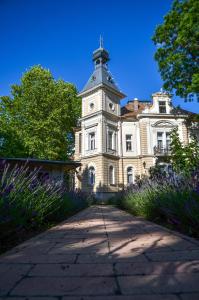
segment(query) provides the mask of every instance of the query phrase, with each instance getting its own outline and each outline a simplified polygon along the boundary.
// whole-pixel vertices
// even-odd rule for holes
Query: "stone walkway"
[[[25,300],[45,300],[49,299],[70,300],[193,300],[199,299],[199,242],[176,233],[176,234],[157,225],[132,216],[115,208],[107,206],[94,206],[79,213],[65,222],[16,247],[0,257],[0,299]]]

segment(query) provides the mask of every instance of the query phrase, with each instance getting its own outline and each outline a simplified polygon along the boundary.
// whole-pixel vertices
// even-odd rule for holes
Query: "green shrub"
[[[172,177],[155,180],[149,180],[140,186],[133,186],[123,193],[120,198],[120,201],[117,201],[118,205],[136,216],[141,216],[149,220],[163,222],[171,225],[189,234],[199,237],[199,172],[194,171],[189,177],[183,178],[176,178]]]
[[[88,195],[84,194],[79,191],[67,191],[61,182],[56,183],[44,177],[39,179],[38,178],[39,169],[30,172],[27,166],[11,168],[8,164],[1,166],[0,179],[0,226],[7,223],[14,225],[16,228],[21,227],[28,228],[32,227],[37,228],[41,226],[45,223],[62,220],[73,213],[88,206]]]

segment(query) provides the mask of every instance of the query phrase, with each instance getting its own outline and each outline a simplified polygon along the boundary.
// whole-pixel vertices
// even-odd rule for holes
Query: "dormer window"
[[[110,110],[114,111],[115,109],[114,104],[113,103],[109,103],[109,106]]]
[[[111,76],[109,75],[107,78],[107,80],[111,83],[113,83],[113,80]]]
[[[163,113],[161,114],[166,113],[166,102],[164,101],[159,101],[159,113]]]

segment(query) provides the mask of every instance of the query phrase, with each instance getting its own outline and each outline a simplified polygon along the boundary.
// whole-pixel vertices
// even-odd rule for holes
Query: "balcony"
[[[154,149],[154,155],[159,156],[167,156],[171,155],[171,151],[169,147],[161,147],[155,146]]]
[[[113,155],[117,155],[117,153],[116,149],[113,149],[108,147],[107,152],[109,154]]]

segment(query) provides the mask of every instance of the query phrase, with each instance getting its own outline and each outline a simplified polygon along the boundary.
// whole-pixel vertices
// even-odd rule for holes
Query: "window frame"
[[[162,131],[157,131],[157,144],[157,148],[161,150],[162,148],[163,150],[164,144],[164,132]],[[158,134],[161,134],[161,139],[160,136],[158,136]],[[160,141],[161,143],[160,144],[162,145],[159,145],[159,143]]]
[[[113,165],[110,165],[108,171],[109,172],[108,177],[109,185],[113,186],[114,184],[115,186],[115,169]]]
[[[160,101],[158,102],[159,106],[159,113],[162,114],[166,114],[167,112],[166,101]],[[163,109],[165,111],[160,111]]]
[[[134,170],[133,166],[129,166],[126,168],[127,184],[128,186],[132,184],[134,184]],[[132,180],[130,183],[129,179],[129,176],[131,176]],[[129,171],[130,168],[131,171]]]
[[[170,137],[171,133],[172,132],[167,132],[169,131],[165,132],[165,146],[167,150],[170,150],[171,144],[171,135]]]
[[[127,134],[125,135],[126,143],[126,152],[131,152],[132,150],[132,134]],[[127,136],[130,136],[130,138],[127,138]],[[127,148],[129,148],[128,145],[130,145],[130,149]]]
[[[90,166],[88,169],[88,181],[89,185],[94,186],[95,184],[96,174],[95,167],[94,166]]]
[[[96,148],[96,132],[94,131],[92,131],[88,133],[88,150],[90,151],[94,151]]]
[[[157,148],[161,150],[164,149],[170,150],[171,138],[170,139],[171,132],[169,131],[157,131],[156,140],[157,138],[156,142],[157,144]],[[162,135],[161,137],[157,135],[161,133]],[[161,143],[161,147],[160,145]]]
[[[114,150],[114,146],[113,137],[114,134],[112,130],[108,130],[108,150]],[[111,139],[110,137],[111,135]]]

